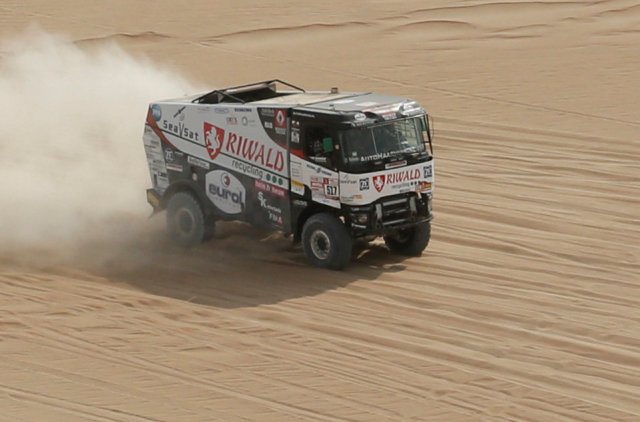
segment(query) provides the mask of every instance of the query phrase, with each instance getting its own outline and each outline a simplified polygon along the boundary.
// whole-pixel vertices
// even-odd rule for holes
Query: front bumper
[[[154,212],[156,212],[159,210],[161,203],[161,198],[159,194],[154,190],[156,189],[147,189],[146,191],[147,201],[153,208]]]
[[[381,236],[391,233],[400,229],[412,226],[421,222],[430,221],[433,217],[431,207],[432,197],[431,193],[409,193],[382,198],[370,205],[348,207],[346,217],[355,238],[372,235]]]

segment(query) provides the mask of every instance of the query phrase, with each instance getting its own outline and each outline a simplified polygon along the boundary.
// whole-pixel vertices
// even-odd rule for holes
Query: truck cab
[[[415,256],[421,254],[429,243],[434,174],[432,134],[427,113],[417,102],[406,98],[365,92],[342,92],[337,89],[310,92],[280,80],[272,80],[222,89],[182,99],[150,103],[145,129],[144,142],[153,184],[146,196],[156,212],[166,208],[169,233],[179,243],[189,247],[213,236],[216,220],[240,220],[281,231],[302,243],[306,256],[312,264],[325,268],[342,269],[350,262],[353,240],[382,237],[391,251]]]

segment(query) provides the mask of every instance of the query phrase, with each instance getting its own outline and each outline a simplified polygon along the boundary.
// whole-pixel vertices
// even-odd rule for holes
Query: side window
[[[305,155],[312,161],[320,165],[330,168],[332,168],[334,164],[334,140],[330,132],[325,126],[313,125],[306,125],[303,129],[303,139]]]

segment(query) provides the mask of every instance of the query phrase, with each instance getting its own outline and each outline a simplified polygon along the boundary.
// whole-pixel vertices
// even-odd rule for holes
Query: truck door
[[[317,118],[305,117],[297,117],[294,112],[292,121],[292,146],[296,145],[297,151],[291,165],[292,173],[292,191],[307,201],[311,201],[340,209],[339,192],[339,175],[337,169],[337,152],[334,148],[334,139],[335,135],[329,125]],[[293,140],[299,140],[295,145]]]

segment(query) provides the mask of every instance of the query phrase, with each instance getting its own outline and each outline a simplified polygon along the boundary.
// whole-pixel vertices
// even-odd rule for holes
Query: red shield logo
[[[219,154],[223,143],[225,134],[225,130],[209,123],[204,122],[204,128],[205,142],[207,150],[212,160],[216,158]]]
[[[373,176],[373,184],[375,188],[378,192],[381,192],[384,187],[385,183],[385,175],[379,175],[377,176]]]

